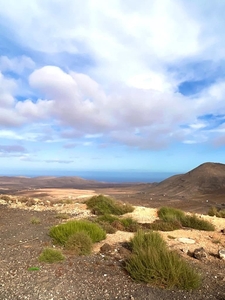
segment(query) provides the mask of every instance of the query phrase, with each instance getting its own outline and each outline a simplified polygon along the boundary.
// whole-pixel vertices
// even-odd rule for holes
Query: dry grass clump
[[[208,212],[208,215],[211,216],[215,216],[221,218],[225,218],[225,209],[219,209],[215,207],[211,207]]]
[[[76,233],[79,232],[83,231],[87,233],[90,237],[93,243],[94,242],[98,242],[106,238],[106,232],[97,224],[84,220],[80,220],[76,221],[69,221],[66,223],[51,227],[50,230],[49,235],[53,238],[55,242],[65,246],[66,243],[70,237],[71,236]]]
[[[91,253],[93,243],[91,237],[84,231],[80,231],[75,233],[69,237],[65,244],[65,249],[72,251],[74,255],[87,255]]]
[[[172,231],[177,230],[182,228],[182,226],[180,222],[176,221],[169,221],[157,220],[152,223],[148,224],[147,228],[152,230],[159,231]]]
[[[58,213],[55,217],[55,218],[60,219],[68,219],[71,217],[66,213]]]
[[[129,212],[131,212],[135,209],[129,204],[125,204],[121,203],[103,195],[97,195],[99,196],[94,196],[85,202],[87,206],[94,214],[99,215],[111,214],[114,215],[122,215]]]
[[[41,222],[40,218],[36,217],[32,217],[30,221],[32,225],[33,224],[36,225],[41,223]]]
[[[117,230],[132,232],[136,232],[140,227],[140,226],[137,221],[136,221],[132,218],[129,217],[125,218],[120,218],[116,216],[110,215],[106,214],[108,215],[103,215],[98,217],[96,220],[96,222],[102,226],[103,224],[103,228],[108,227],[108,230],[105,231],[108,233],[113,233]]]
[[[1,199],[7,202],[11,200],[11,197],[7,195],[1,195],[0,198]]]
[[[41,253],[39,257],[39,261],[43,262],[50,263],[58,262],[64,260],[64,256],[62,255],[61,251],[55,249],[49,248],[45,248],[42,253]]]
[[[126,269],[133,279],[170,288],[176,287],[182,289],[194,289],[199,287],[201,282],[199,274],[197,273],[175,252],[170,251],[167,247],[166,242],[162,238],[158,232],[150,232],[146,233],[143,231],[138,231],[131,241],[132,255],[126,260]]]

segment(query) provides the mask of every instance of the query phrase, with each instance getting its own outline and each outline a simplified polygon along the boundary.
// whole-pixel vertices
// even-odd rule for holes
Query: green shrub
[[[55,249],[49,248],[45,248],[39,257],[39,261],[44,262],[51,263],[58,262],[64,260],[64,257],[60,251]]]
[[[194,215],[190,216],[186,216],[184,220],[182,221],[182,225],[185,227],[187,227],[199,230],[209,231],[213,231],[215,230],[215,226],[213,224],[206,220],[201,219]]]
[[[148,226],[149,229],[159,231],[175,231],[173,230],[181,229],[182,227],[181,223],[177,221],[172,221],[168,222],[161,220],[157,220],[152,223],[151,222]]]
[[[145,233],[139,230],[131,241],[132,253],[126,262],[126,270],[128,271],[132,278],[136,280],[158,285],[162,285],[169,288],[175,287],[183,289],[193,289],[199,287],[200,283],[200,276],[175,252],[169,251],[163,238],[156,232]]]
[[[119,218],[115,216],[108,214],[104,214],[106,215],[102,215],[98,217],[97,218],[97,222],[106,222],[110,224],[111,224],[115,221],[120,219]]]
[[[139,230],[134,236],[131,240],[130,243],[132,250],[134,253],[138,253],[139,251],[146,250],[152,246],[153,246],[160,250],[159,251],[165,248],[166,248],[166,243],[158,233],[156,232],[145,233],[143,230]]]
[[[55,241],[56,242],[60,244],[65,245],[70,236],[77,232],[84,231],[89,235],[92,240],[92,242],[98,242],[106,238],[106,232],[97,224],[92,223],[88,221],[83,220],[79,220],[77,221],[69,221],[66,223],[51,227],[50,230],[49,234]]]
[[[108,232],[108,230],[105,231],[108,233],[114,233],[115,231],[115,229],[123,231],[134,232],[136,232],[140,227],[137,221],[136,221],[130,217],[126,218],[121,218],[111,215],[107,214],[105,215],[99,216],[96,220],[96,222],[102,226],[106,225],[108,223],[113,229],[114,227],[114,232]],[[108,226],[109,230],[111,230],[110,226],[109,228]]]
[[[72,250],[74,254],[79,255],[87,255],[91,253],[92,247],[92,240],[90,236],[84,231],[80,231],[75,233],[69,237],[65,244],[65,249],[70,250]]]
[[[158,214],[159,218],[165,222],[178,224],[179,223],[183,226],[199,230],[212,231],[216,230],[215,229],[214,225],[212,224],[208,221],[201,219],[194,215],[190,216],[186,215],[185,214],[184,212],[178,209],[171,208],[167,207],[162,207],[158,210]]]
[[[169,207],[161,207],[158,211],[158,215],[160,219],[166,222],[176,221],[181,222],[185,217],[185,213],[181,210]]]
[[[86,202],[87,207],[95,214],[98,215],[103,215],[107,214],[120,215],[130,212],[131,212],[135,209],[129,204],[123,204],[117,201],[115,201],[110,198],[103,195],[97,195],[99,196],[94,196],[87,201]]]
[[[125,231],[132,232],[136,232],[140,227],[138,223],[138,222],[133,219],[129,217],[130,218],[121,218],[120,221],[123,226],[124,226],[125,230]]]

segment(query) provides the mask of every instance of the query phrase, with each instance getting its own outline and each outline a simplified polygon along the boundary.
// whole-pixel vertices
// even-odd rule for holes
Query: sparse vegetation
[[[39,257],[39,261],[43,262],[50,263],[58,262],[64,260],[64,256],[62,254],[60,250],[49,248],[45,248],[42,253],[41,253]]]
[[[158,215],[160,219],[166,222],[172,222],[176,221],[177,222],[181,222],[182,224],[182,221],[185,217],[185,213],[181,210],[169,207],[163,206],[165,207],[161,207],[158,211]]]
[[[158,211],[158,215],[161,220],[165,222],[165,228],[167,225],[169,229],[169,225],[167,223],[171,224],[173,223],[178,225],[180,223],[183,227],[187,227],[199,230],[210,231],[214,231],[215,229],[214,225],[208,221],[206,220],[201,219],[194,215],[191,216],[187,215],[182,211],[181,210],[168,207],[161,207]],[[177,229],[179,228],[174,228]]]
[[[98,242],[106,238],[106,232],[97,224],[92,223],[88,221],[82,220],[78,220],[80,221],[70,221],[66,223],[51,227],[49,234],[54,240],[57,244],[58,243],[62,245],[65,245],[68,239],[74,234],[81,231],[85,231],[90,237],[93,243],[94,242]]]
[[[213,231],[215,230],[215,226],[213,224],[206,220],[201,219],[194,215],[190,216],[186,216],[184,220],[182,221],[182,225],[185,227],[187,227],[199,230],[209,231]]]
[[[215,207],[211,207],[208,212],[208,215],[211,216],[215,216],[221,218],[225,218],[225,209],[219,209]]]
[[[30,267],[29,266],[28,271],[39,271],[40,269],[40,267]]]
[[[124,218],[120,218],[116,216],[110,215],[106,214],[108,215],[103,215],[98,217],[96,220],[97,223],[102,226],[107,228],[109,229],[105,231],[108,233],[113,233],[117,230],[133,232],[136,232],[140,227],[140,226],[137,221],[136,221],[130,217]],[[108,230],[110,231],[112,232],[108,232]]]
[[[80,231],[75,233],[69,237],[65,244],[65,249],[73,251],[74,254],[79,255],[87,255],[91,253],[92,247],[92,240],[90,236],[84,231]]]
[[[221,244],[221,240],[219,239],[214,239],[213,238],[212,243],[217,244]]]
[[[182,228],[182,226],[180,222],[176,221],[169,221],[157,220],[148,225],[148,229],[154,230],[157,231],[173,231]]]
[[[111,214],[116,215],[122,215],[129,212],[131,212],[135,209],[129,204],[125,204],[121,203],[103,195],[97,195],[99,196],[94,196],[87,201],[86,202],[87,207],[90,209],[91,209],[92,213],[99,215]]]
[[[131,241],[132,255],[126,260],[126,269],[133,279],[137,280],[170,288],[175,287],[188,290],[198,288],[201,282],[199,274],[197,273],[175,252],[170,251],[167,247],[165,242],[158,232],[152,232],[146,233],[139,230]]]
[[[7,195],[1,195],[0,198],[3,200],[7,202],[11,200],[11,197]]]
[[[36,225],[41,223],[41,222],[40,218],[36,217],[32,217],[30,222],[32,222],[30,223]]]
[[[59,203],[66,204],[72,204],[73,202],[73,200],[68,198],[63,199],[59,200],[58,204]]]
[[[68,214],[64,213],[58,213],[55,217],[58,219],[69,219],[70,217]]]

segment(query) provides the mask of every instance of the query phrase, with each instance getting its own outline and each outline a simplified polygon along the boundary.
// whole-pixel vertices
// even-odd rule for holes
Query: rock
[[[207,259],[207,254],[203,247],[195,249],[193,253],[193,257],[199,260],[202,260]]]
[[[222,249],[218,251],[218,254],[219,258],[225,260],[225,249]]]
[[[131,255],[131,251],[125,248],[126,247],[122,247],[118,249],[119,254],[124,258],[126,258],[130,256]]]
[[[178,238],[178,241],[183,243],[186,244],[194,244],[195,242],[195,240],[188,238]]]
[[[112,249],[111,245],[110,245],[107,243],[105,243],[102,247],[101,245],[100,252],[103,253],[108,253],[112,251]]]
[[[221,233],[225,234],[225,228],[221,230]]]

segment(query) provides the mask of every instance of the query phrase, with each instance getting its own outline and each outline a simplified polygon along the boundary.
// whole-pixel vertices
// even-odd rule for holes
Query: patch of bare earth
[[[124,270],[123,266],[125,257],[127,252],[123,245],[125,241],[129,241],[133,234],[126,232],[118,231],[114,234],[108,234],[106,240],[95,245],[92,255],[84,257],[77,257],[67,254],[66,260],[60,263],[48,264],[40,263],[37,259],[44,247],[53,245],[48,233],[51,226],[63,221],[56,218],[57,213],[67,213],[72,218],[84,218],[91,215],[82,202],[82,196],[90,197],[94,191],[83,191],[75,195],[76,191],[71,191],[64,200],[70,198],[69,204],[65,201],[59,202],[59,197],[64,198],[65,192],[60,195],[55,190],[49,199],[37,199],[31,206],[27,206],[26,202],[21,203],[14,198],[7,202],[2,200],[0,206],[0,240],[1,244],[0,253],[0,300],[25,299],[55,300],[66,299],[88,299],[92,300],[103,299],[136,299],[140,300],[149,299],[225,299],[225,261],[218,258],[218,250],[225,247],[225,236],[221,231],[225,226],[225,220],[213,217],[205,216],[200,217],[210,220],[216,227],[216,232],[206,232],[187,229],[161,233],[167,242],[169,247],[177,251],[195,268],[202,274],[203,281],[200,289],[193,291],[167,290],[162,287],[154,287],[141,283],[134,282]],[[142,223],[150,223],[157,219],[157,210],[139,206],[131,214],[127,214]],[[201,246],[207,251],[207,259],[201,261],[189,256],[188,253]],[[110,246],[110,250],[103,253],[99,249],[107,242]],[[195,242],[191,244],[182,242],[181,238],[191,239]],[[31,218],[36,218],[40,219],[40,224],[32,224]],[[29,271],[29,267],[38,267],[39,271]],[[47,193],[43,190],[38,192]],[[48,195],[52,192],[48,190]]]

